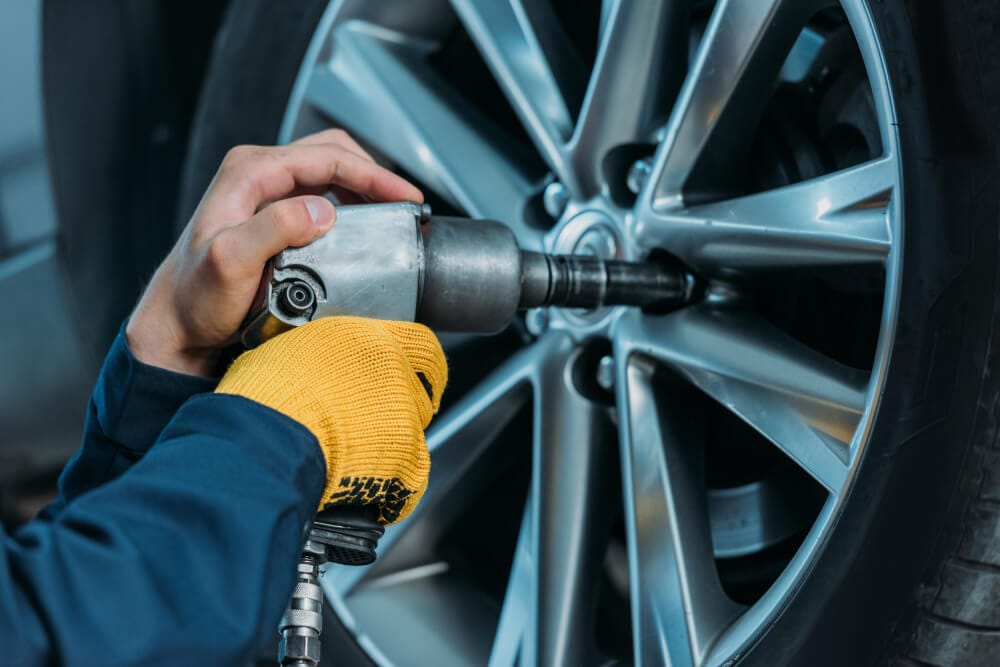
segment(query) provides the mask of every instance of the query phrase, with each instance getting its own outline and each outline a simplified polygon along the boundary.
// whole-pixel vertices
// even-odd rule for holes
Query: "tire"
[[[993,90],[1000,73],[1000,51],[984,31],[1000,19],[1000,9],[990,3],[880,2],[871,6],[885,40],[895,45],[889,55],[904,147],[908,227],[900,322],[896,348],[870,455],[841,523],[808,582],[747,664],[882,664],[986,667],[1000,656],[1000,620],[993,591],[1000,590],[1000,544],[995,542],[997,509],[991,504],[1000,492],[1000,480],[990,473],[996,457],[997,360],[991,349],[996,324],[997,194],[991,187],[967,189],[969,182],[992,183],[998,176],[992,108],[977,102],[977,91]]]
[[[189,219],[227,150],[238,144],[270,145],[275,143],[288,98],[311,35],[325,7],[323,2],[270,3],[263,0],[255,0],[248,2],[233,2],[217,35],[213,55],[203,87],[203,93],[193,121],[187,159],[182,178],[177,221],[181,226]],[[234,109],[252,109],[251,113],[231,114]],[[244,57],[246,68],[238,68],[235,63]]]
[[[43,23],[44,75],[47,133],[51,154],[53,180],[60,222],[61,250],[66,260],[69,288],[80,312],[81,335],[97,364],[143,287],[173,242],[173,222],[189,126],[212,38],[222,15],[223,1],[215,0],[183,14],[167,3],[124,4],[107,0],[86,5],[56,0],[44,3]]]
[[[839,518],[812,569],[775,620],[759,632],[755,644],[735,659],[745,665],[841,665],[872,664],[988,667],[1000,661],[1000,445],[996,442],[1000,380],[995,374],[998,219],[1000,167],[997,160],[998,134],[995,122],[1000,86],[1000,49],[992,35],[1000,21],[1000,6],[975,0],[911,2],[881,0],[868,5],[885,53],[896,110],[903,167],[905,227],[898,322],[889,370],[865,458]],[[315,1],[287,6],[251,0],[236,0],[220,35],[195,124],[184,182],[181,216],[189,214],[227,148],[240,143],[274,143],[301,59],[326,3]],[[327,628],[327,651],[350,665],[368,660],[339,623]]]

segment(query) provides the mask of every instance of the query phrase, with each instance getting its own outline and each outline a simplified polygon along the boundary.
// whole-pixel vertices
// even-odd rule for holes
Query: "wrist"
[[[174,327],[162,318],[156,322],[149,322],[138,309],[129,320],[125,329],[125,337],[134,357],[144,364],[191,376],[210,378],[216,375],[219,353],[215,350],[193,350],[182,345]]]

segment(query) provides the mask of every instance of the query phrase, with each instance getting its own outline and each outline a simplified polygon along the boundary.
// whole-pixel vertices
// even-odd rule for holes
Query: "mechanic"
[[[276,643],[276,627],[292,589],[305,527],[327,501],[374,503],[384,524],[401,520],[414,508],[426,486],[430,463],[423,433],[438,405],[447,379],[446,359],[434,335],[422,325],[351,318],[318,319],[239,356],[219,381],[218,370],[254,298],[267,260],[286,247],[305,245],[335,224],[335,208],[323,195],[330,191],[345,199],[423,201],[419,189],[379,166],[344,131],[330,130],[282,147],[238,147],[228,154],[181,237],[159,269],[107,355],[90,404],[82,447],[60,475],[58,498],[35,519],[4,538],[4,557],[0,572],[0,663],[7,665],[243,665]],[[364,498],[351,493],[359,479],[376,490]]]

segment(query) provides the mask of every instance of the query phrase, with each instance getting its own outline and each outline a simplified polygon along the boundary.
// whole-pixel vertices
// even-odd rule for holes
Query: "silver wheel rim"
[[[712,141],[741,132],[731,111],[782,64],[767,53],[771,43],[793,42],[809,18],[828,2],[718,0],[688,68],[671,67],[688,28],[684,2],[663,1],[659,7],[613,0],[603,1],[598,54],[588,80],[577,81],[560,69],[568,57],[541,2],[482,2],[373,3],[332,1],[318,26],[292,94],[280,136],[283,143],[332,123],[346,128],[469,215],[507,221],[526,248],[566,251],[594,241],[594,227],[610,230],[609,251],[635,258],[662,247],[716,280],[705,303],[663,316],[613,309],[594,314],[531,313],[527,324],[538,339],[511,357],[438,419],[427,436],[434,463],[428,492],[413,516],[383,537],[379,564],[364,569],[330,569],[323,586],[344,623],[377,663],[461,664],[487,657],[490,664],[579,664],[594,658],[582,648],[593,628],[580,610],[595,591],[589,524],[602,482],[602,444],[613,438],[621,459],[634,658],[638,664],[720,665],[740,657],[790,600],[826,543],[863,459],[886,374],[896,318],[902,239],[902,177],[895,112],[881,45],[865,2],[844,0],[840,3],[857,42],[871,88],[883,155],[810,180],[750,195],[702,203],[685,201],[693,167]],[[657,367],[665,367],[737,415],[823,486],[828,496],[799,548],[769,589],[749,608],[730,601],[719,585],[706,499],[669,398],[653,381]],[[463,473],[500,444],[496,437],[525,405],[533,409],[532,480],[501,610],[478,614],[446,581],[448,564],[428,556],[464,493]],[[845,265],[878,265],[885,269],[885,292],[872,371],[851,370],[795,341],[728,296],[727,283],[762,270]],[[450,104],[420,60],[449,29],[458,20],[473,40],[558,185],[545,192],[545,206],[559,218],[549,232],[528,222],[529,201],[546,187],[489,138],[471,115]],[[611,200],[600,165],[612,147],[655,138],[656,149],[633,206],[624,210]],[[603,383],[614,386],[615,411],[582,397],[570,375],[584,342],[596,336],[612,341]],[[651,81],[680,93],[666,122],[644,117],[659,89]],[[576,121],[567,100],[576,95],[581,109]]]

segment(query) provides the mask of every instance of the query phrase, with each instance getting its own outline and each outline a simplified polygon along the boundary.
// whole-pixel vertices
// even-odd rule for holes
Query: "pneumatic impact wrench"
[[[327,234],[306,247],[286,249],[270,261],[258,297],[243,333],[243,343],[249,348],[292,328],[324,316],[347,315],[420,322],[437,331],[493,333],[506,327],[521,310],[547,306],[590,309],[621,304],[663,310],[689,302],[695,297],[696,279],[680,267],[651,262],[633,262],[586,256],[551,255],[521,250],[511,230],[498,222],[431,216],[429,206],[405,202],[337,207],[337,222]],[[298,581],[280,626],[279,662],[283,665],[319,665],[323,596],[318,579],[320,565],[328,562],[355,565],[372,563],[383,528],[376,519],[377,507],[334,507],[320,512],[309,531],[298,568]]]

